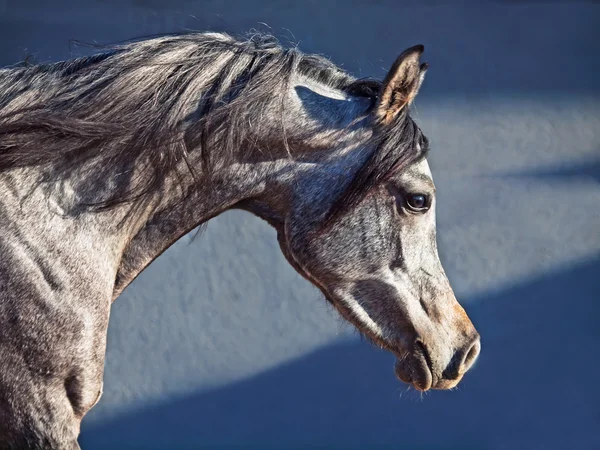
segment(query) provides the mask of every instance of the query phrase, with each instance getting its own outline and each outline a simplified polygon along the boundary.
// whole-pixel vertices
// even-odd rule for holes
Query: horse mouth
[[[433,376],[430,366],[428,355],[423,345],[417,345],[414,352],[402,358],[398,359],[395,365],[395,373],[398,378],[405,383],[413,385],[418,391],[427,391],[432,388],[434,383]]]

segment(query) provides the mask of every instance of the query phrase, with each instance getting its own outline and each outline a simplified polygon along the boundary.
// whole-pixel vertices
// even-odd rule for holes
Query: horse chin
[[[416,388],[417,390],[425,392],[432,388],[434,383],[432,373],[423,357],[409,355],[401,360],[397,360],[395,367],[395,373],[399,380],[405,383],[410,384]]]

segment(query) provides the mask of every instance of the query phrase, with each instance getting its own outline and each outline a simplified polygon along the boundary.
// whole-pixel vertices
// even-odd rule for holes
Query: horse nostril
[[[469,370],[472,366],[477,358],[479,354],[481,349],[481,345],[479,336],[478,335],[474,341],[471,344],[470,348],[464,353],[464,358],[460,366],[459,371],[462,375]]]

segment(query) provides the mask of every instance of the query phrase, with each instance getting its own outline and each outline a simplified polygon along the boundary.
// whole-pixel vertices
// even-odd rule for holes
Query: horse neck
[[[266,150],[239,148],[233,158],[223,154],[220,161],[217,147],[210,153],[218,159],[211,164],[219,168],[215,173],[202,172],[200,177],[186,176],[183,183],[168,180],[167,187],[160,195],[161,199],[157,207],[137,218],[138,227],[129,235],[118,270],[113,299],[146,267],[176,241],[199,225],[229,209],[236,208],[247,210],[265,220],[277,229],[281,226],[293,199],[304,198],[308,201],[319,202],[318,198],[309,200],[306,192],[334,193],[329,180],[339,178],[339,173],[348,173],[349,167],[357,167],[364,158],[362,154],[340,152],[340,157],[334,157],[337,151],[334,147],[344,148],[369,136],[360,125],[346,127],[364,107],[358,101],[351,105],[349,112],[333,125],[332,116],[340,115],[341,106],[337,103],[333,112],[329,114],[319,111],[326,119],[319,117],[310,122],[297,123],[298,117],[303,117],[298,101],[288,106],[291,112],[288,116],[289,126],[286,136],[293,145],[293,156],[289,154],[290,148],[283,143],[281,124],[272,114],[266,113],[262,123],[252,123],[269,142],[254,143]],[[199,159],[196,165],[192,160],[192,166],[202,166]]]
[[[113,300],[155,259],[180,238],[201,224],[230,209],[238,209],[245,210],[261,218],[277,229],[281,228],[287,212],[294,198],[298,196],[298,189],[305,189],[306,185],[317,181],[324,169],[323,164],[303,161],[302,155],[298,154],[293,159],[285,151],[282,155],[271,154],[269,160],[239,162],[240,158],[222,165],[217,173],[196,177],[188,176],[182,181],[169,180],[167,185],[171,187],[160,193],[155,207],[145,210],[130,220],[136,225],[128,233],[120,264],[118,268]],[[116,216],[113,222],[121,216]]]
[[[155,259],[180,238],[195,228],[234,206],[245,199],[257,194],[264,188],[265,170],[264,165],[243,165],[232,163],[221,167],[216,174],[189,176],[167,181],[165,190],[156,196],[157,199],[153,207],[146,209],[140,208],[139,212],[127,220],[134,225],[128,228],[127,244],[124,248],[117,274],[113,300],[120,294],[125,287]]]

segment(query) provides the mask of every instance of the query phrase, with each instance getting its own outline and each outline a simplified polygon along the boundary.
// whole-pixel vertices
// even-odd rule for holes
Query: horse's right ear
[[[419,59],[424,50],[424,45],[417,45],[404,51],[396,60],[392,66],[385,79],[382,86],[376,110],[377,117],[380,122],[386,125],[391,124],[404,108],[410,104],[416,96],[423,80],[426,71],[428,67],[427,63],[420,64]]]

